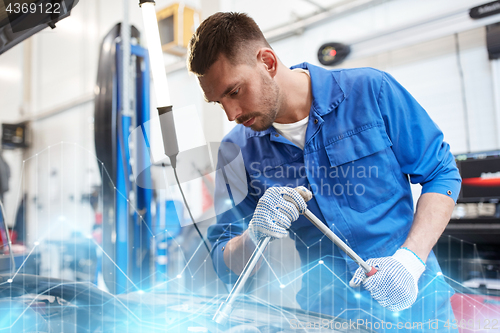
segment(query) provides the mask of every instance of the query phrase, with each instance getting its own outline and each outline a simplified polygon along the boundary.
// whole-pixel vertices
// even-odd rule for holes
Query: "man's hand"
[[[393,256],[366,260],[367,264],[378,269],[377,273],[370,277],[366,277],[364,270],[362,268],[358,268],[349,284],[352,287],[357,287],[362,283],[365,288],[371,293],[373,298],[379,302],[381,306],[386,307],[392,311],[400,311],[409,308],[416,301],[418,290],[418,280],[425,269],[425,265],[421,259],[411,251],[405,248],[396,251]]]
[[[295,189],[287,187],[270,187],[260,199],[258,203],[252,219],[249,224],[248,231],[253,241],[256,242],[262,237],[270,236],[272,239],[288,237],[288,228],[290,228],[292,222],[296,221],[301,213],[307,209],[306,203],[300,194]]]

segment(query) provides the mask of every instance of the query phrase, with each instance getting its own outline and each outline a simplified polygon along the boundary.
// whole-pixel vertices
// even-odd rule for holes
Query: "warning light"
[[[350,47],[344,44],[332,42],[333,43],[328,43],[324,44],[319,48],[318,53],[318,59],[321,64],[327,66],[332,66],[337,65],[343,61],[350,53]]]

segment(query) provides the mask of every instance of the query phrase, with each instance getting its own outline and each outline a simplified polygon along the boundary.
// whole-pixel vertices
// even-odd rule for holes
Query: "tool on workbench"
[[[259,241],[255,249],[231,291],[224,302],[219,307],[212,320],[219,324],[225,324],[229,318],[232,311],[232,305],[258,262],[266,247],[270,241],[272,237],[262,237]],[[341,249],[353,260],[362,267],[365,272],[367,277],[374,275],[377,271],[377,269],[370,266],[362,259],[347,245],[313,214],[310,210],[306,209],[306,211],[302,214]],[[312,199],[312,193],[304,187],[298,187],[294,189],[301,195],[305,202],[307,202]]]

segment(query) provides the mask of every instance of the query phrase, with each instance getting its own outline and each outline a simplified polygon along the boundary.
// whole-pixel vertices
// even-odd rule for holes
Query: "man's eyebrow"
[[[226,89],[220,97],[219,99],[223,98],[225,96],[231,92],[238,84],[236,83],[234,83],[232,84],[226,88]],[[217,101],[213,101],[209,100],[205,94],[203,92],[203,97],[205,101],[205,102],[210,103],[215,102],[219,102]]]

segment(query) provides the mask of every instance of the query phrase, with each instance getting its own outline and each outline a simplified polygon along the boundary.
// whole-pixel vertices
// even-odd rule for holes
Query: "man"
[[[220,211],[216,224],[210,227],[208,236],[213,244],[212,255],[215,268],[223,282],[234,283],[255,247],[255,241],[264,236],[293,238],[301,258],[304,275],[301,289],[295,298],[303,309],[344,317],[380,331],[424,331],[435,330],[451,331],[453,316],[449,300],[453,292],[444,280],[432,248],[442,233],[451,215],[460,187],[461,180],[452,155],[442,133],[412,96],[387,73],[372,69],[327,70],[305,63],[288,68],[282,64],[254,21],[243,13],[216,13],[205,20],[191,39],[188,69],[197,75],[207,101],[220,104],[229,119],[239,124],[222,140],[240,147],[245,167],[245,188],[237,188],[236,192],[248,193],[241,202],[234,202],[234,208]],[[306,207],[304,200],[292,189],[302,185],[313,192],[313,199],[306,204],[308,208],[344,240],[357,253],[379,271],[368,279],[359,267],[327,239],[323,242],[321,232],[299,214]],[[414,215],[409,181],[422,184],[422,193]],[[228,184],[228,175],[217,181],[220,194]],[[230,159],[222,148],[219,153],[219,165]]]

